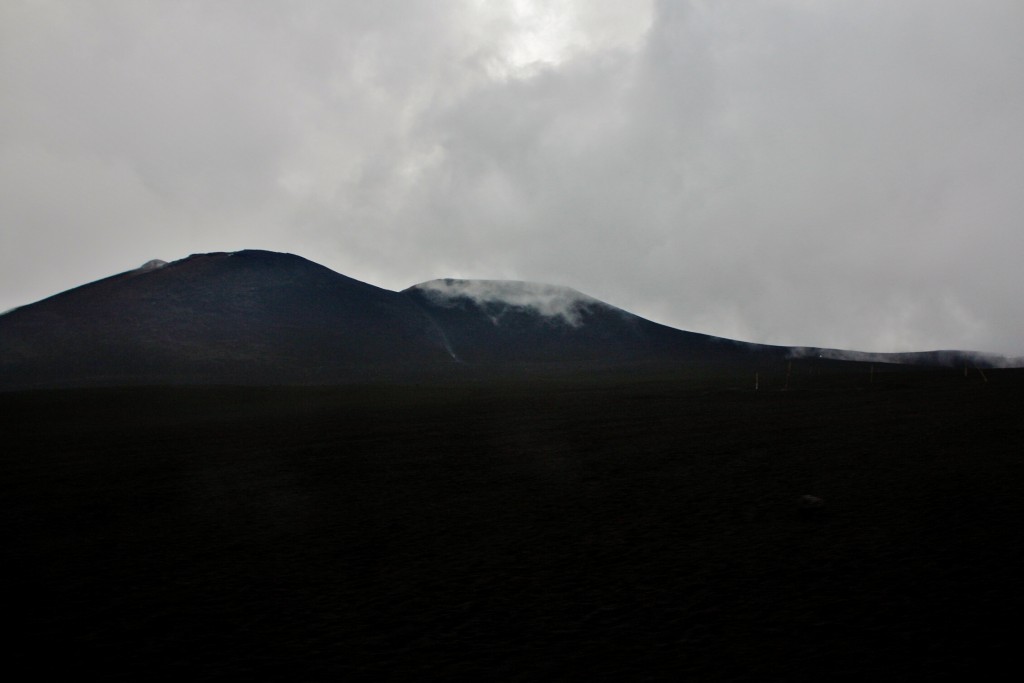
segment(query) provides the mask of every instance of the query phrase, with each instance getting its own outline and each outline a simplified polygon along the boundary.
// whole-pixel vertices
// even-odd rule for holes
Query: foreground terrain
[[[347,677],[406,680],[471,675],[523,680],[581,675],[613,679],[856,679],[917,680],[978,675],[1016,657],[1023,588],[1024,372],[1008,370],[868,374],[867,366],[816,368],[808,362],[796,364],[788,392],[779,377],[759,383],[687,378],[322,388],[132,388],[0,394],[6,568],[14,598],[7,618],[17,629],[12,664],[40,674],[96,672],[105,678],[198,680],[240,676],[301,680]],[[805,493],[824,499],[822,508],[800,508]]]

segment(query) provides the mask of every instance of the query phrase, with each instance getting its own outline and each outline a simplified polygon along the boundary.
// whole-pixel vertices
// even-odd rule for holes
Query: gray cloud
[[[11,0],[0,7],[0,310],[158,258],[170,260],[198,251],[268,248],[294,252],[357,278],[394,289],[441,277],[522,279],[570,285],[625,309],[677,327],[762,342],[891,351],[955,347],[1024,354],[1024,322],[1017,299],[1024,277],[1016,262],[1024,249],[1024,77],[1024,8],[1016,1],[882,0],[622,3],[330,2],[173,2],[36,3]]]

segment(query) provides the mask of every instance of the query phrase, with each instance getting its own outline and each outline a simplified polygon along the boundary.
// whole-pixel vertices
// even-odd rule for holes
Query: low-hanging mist
[[[488,310],[492,321],[496,325],[500,324],[502,315],[509,309],[527,309],[547,318],[554,318],[572,326],[578,326],[582,321],[581,314],[586,307],[595,305],[608,306],[571,288],[540,283],[499,280],[472,280],[438,279],[416,285],[413,289],[421,291],[431,300],[443,306],[457,305],[459,299],[467,299]]]

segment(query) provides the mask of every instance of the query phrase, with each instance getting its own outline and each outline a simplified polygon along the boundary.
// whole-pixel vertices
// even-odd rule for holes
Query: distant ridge
[[[989,366],[999,358],[953,351],[918,354],[873,354],[752,344],[674,329],[644,319],[569,288],[526,282],[486,280],[432,280],[397,293],[355,280],[295,255],[257,250],[197,254],[169,263],[153,259],[139,268],[93,282],[0,315],[0,389],[157,384],[313,384],[471,377],[498,374],[506,376],[689,367],[744,371],[807,356],[869,362]]]

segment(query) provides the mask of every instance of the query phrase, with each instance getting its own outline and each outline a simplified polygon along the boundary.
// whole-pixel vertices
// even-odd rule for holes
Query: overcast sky
[[[291,252],[389,290],[440,277],[524,279],[569,286],[648,318],[680,328],[759,342],[888,351],[960,348],[1024,355],[1024,3],[1014,0],[526,1],[443,0],[349,1],[1,1],[0,12],[0,311],[157,259],[174,260],[192,253],[257,248]]]

